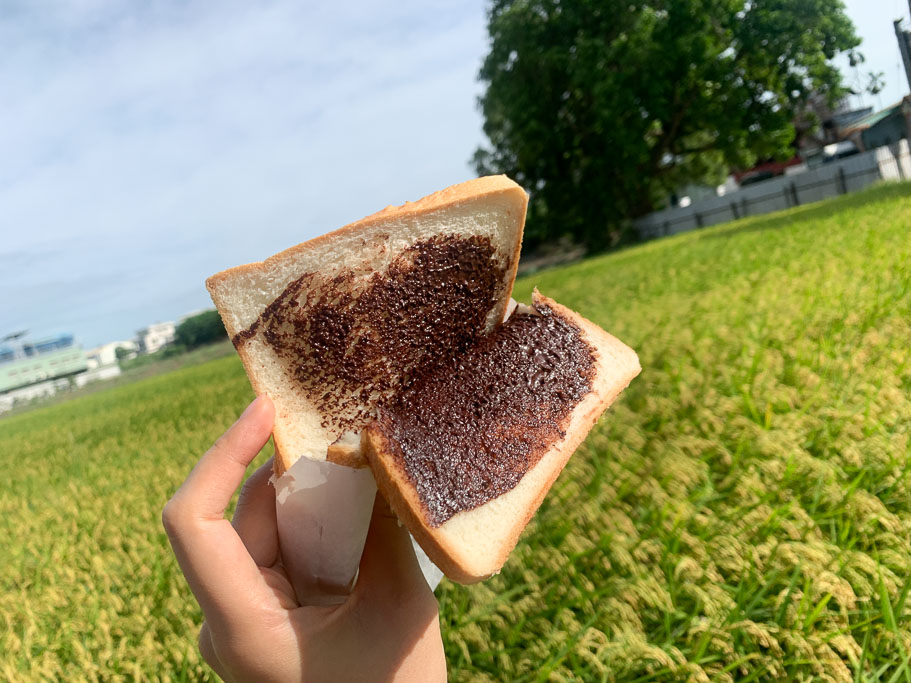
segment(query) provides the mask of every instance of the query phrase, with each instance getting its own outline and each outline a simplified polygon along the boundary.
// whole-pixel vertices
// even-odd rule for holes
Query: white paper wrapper
[[[443,577],[443,573],[429,558],[412,536],[412,544],[421,569],[425,579],[430,587],[431,591],[435,591]]]
[[[304,605],[342,604],[353,588],[369,525],[376,491],[376,484],[369,468],[355,469],[301,457],[286,473],[272,481],[276,489],[277,524],[283,562],[290,576],[299,601]],[[434,591],[443,575],[415,542],[415,550],[427,583]]]
[[[287,569],[300,603],[308,605],[343,603],[353,586],[369,525],[376,489],[375,481],[369,468],[355,469],[301,457],[291,468],[275,481],[277,523],[283,562]]]

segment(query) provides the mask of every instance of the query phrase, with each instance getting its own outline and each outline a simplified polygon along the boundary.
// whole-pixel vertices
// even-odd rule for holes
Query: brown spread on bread
[[[591,390],[595,371],[595,354],[577,326],[545,306],[537,306],[537,313],[518,313],[453,360],[435,365],[433,371],[402,388],[389,405],[381,406],[375,427],[382,433],[392,456],[413,484],[430,526],[440,526],[460,511],[471,510],[514,488],[553,443],[563,438],[572,411]]]
[[[336,276],[310,271],[290,283],[251,326],[232,337],[237,347],[259,334],[285,365],[289,375],[325,417],[323,426],[341,431],[361,428],[373,417],[373,408],[386,400],[400,384],[424,373],[427,366],[446,362],[464,353],[483,334],[488,313],[504,295],[506,263],[501,263],[488,237],[450,235],[427,238],[402,251],[384,271],[359,276],[351,268]]]

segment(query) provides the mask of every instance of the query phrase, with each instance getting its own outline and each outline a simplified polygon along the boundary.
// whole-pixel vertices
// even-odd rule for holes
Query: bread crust
[[[299,255],[322,245],[330,243],[347,234],[404,217],[417,217],[468,200],[472,200],[504,191],[518,191],[525,195],[524,190],[516,183],[504,175],[477,178],[440,190],[415,201],[396,206],[391,205],[362,219],[277,253],[262,261],[233,267],[210,276],[206,281],[206,287],[214,299],[218,284],[236,275],[261,271],[275,263],[287,260],[293,260]],[[511,296],[521,248],[520,240],[512,254],[511,268],[508,274],[509,285],[506,300]],[[242,330],[226,330],[232,338]],[[525,217],[523,212],[521,219],[522,224]]]
[[[362,432],[362,450],[372,469],[379,490],[392,509],[433,563],[450,579],[465,584],[473,583],[488,577],[476,578],[466,572],[454,559],[449,551],[425,521],[422,505],[413,487],[402,484],[403,480],[407,481],[407,476],[402,472],[396,472],[393,461],[389,456],[392,448],[384,434],[373,426],[369,426]]]
[[[386,436],[374,423],[364,431],[362,448],[373,470],[379,489],[399,517],[431,559],[448,578],[466,585],[483,580],[500,570],[526,527],[574,451],[578,448],[598,419],[641,369],[635,352],[617,339],[580,315],[542,295],[535,289],[533,296],[535,306],[548,306],[556,315],[566,318],[580,329],[595,354],[597,371],[592,390],[573,411],[570,428],[559,442],[554,443],[524,476],[523,480],[536,472],[544,473],[543,480],[522,513],[513,518],[510,529],[495,555],[489,557],[484,570],[479,571],[458,560],[458,548],[448,547],[443,530],[460,516],[485,514],[485,508],[495,501],[490,501],[471,510],[461,511],[438,527],[429,524],[422,504],[406,473],[398,467]]]
[[[271,256],[263,261],[236,266],[217,273],[206,280],[206,286],[219,311],[231,308],[220,294],[221,285],[238,276],[259,274],[275,266],[288,262],[293,262],[308,252],[325,245],[330,245],[341,238],[403,218],[416,218],[469,201],[481,200],[486,197],[506,193],[516,193],[517,205],[520,209],[519,226],[524,225],[526,206],[526,192],[517,184],[504,175],[478,178],[441,190],[414,202],[407,202],[399,206],[389,206],[378,212],[333,231],[287,249]],[[506,286],[502,301],[493,310],[502,322],[512,290],[521,248],[521,229],[504,280]],[[332,462],[349,467],[364,467],[367,463],[360,451],[349,447],[332,445],[328,448],[327,459]],[[274,469],[277,476],[288,470],[297,458],[293,445],[285,442],[280,434],[274,432],[275,450]],[[254,368],[255,360],[245,344],[238,344],[236,348],[257,396],[269,393]],[[235,326],[229,316],[223,316],[227,333],[232,340],[242,331]],[[290,415],[277,415],[276,419],[292,420]]]

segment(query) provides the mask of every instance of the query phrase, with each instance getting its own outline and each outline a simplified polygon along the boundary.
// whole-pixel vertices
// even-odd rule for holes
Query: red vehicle
[[[733,177],[740,186],[745,186],[784,174],[786,168],[803,163],[800,157],[795,155],[794,157],[785,161],[770,161],[758,164],[748,170],[732,173]]]

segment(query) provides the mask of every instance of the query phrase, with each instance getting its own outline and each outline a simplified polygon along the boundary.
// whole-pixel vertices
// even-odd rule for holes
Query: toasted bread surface
[[[394,391],[402,376],[417,371],[441,354],[454,354],[472,338],[492,330],[504,317],[518,261],[527,197],[519,186],[503,176],[476,179],[445,189],[416,202],[388,208],[340,229],[291,248],[260,262],[236,267],[211,276],[206,284],[241,358],[256,394],[268,394],[275,404],[276,473],[284,472],[301,456],[331,460],[351,467],[365,464],[358,447],[335,443],[343,433],[360,430],[369,420],[377,403]],[[473,288],[462,286],[459,281],[482,283]]]
[[[576,327],[591,351],[594,367],[589,390],[565,417],[561,426],[562,435],[555,435],[536,461],[511,488],[473,508],[459,511],[440,523],[420,494],[414,478],[402,464],[401,447],[388,427],[380,422],[373,422],[363,433],[363,449],[374,472],[379,489],[434,563],[451,579],[463,583],[473,583],[496,573],[505,562],[523,530],[570,457],[602,413],[640,371],[638,359],[632,349],[581,316],[535,292],[534,303],[536,308],[548,311]]]

